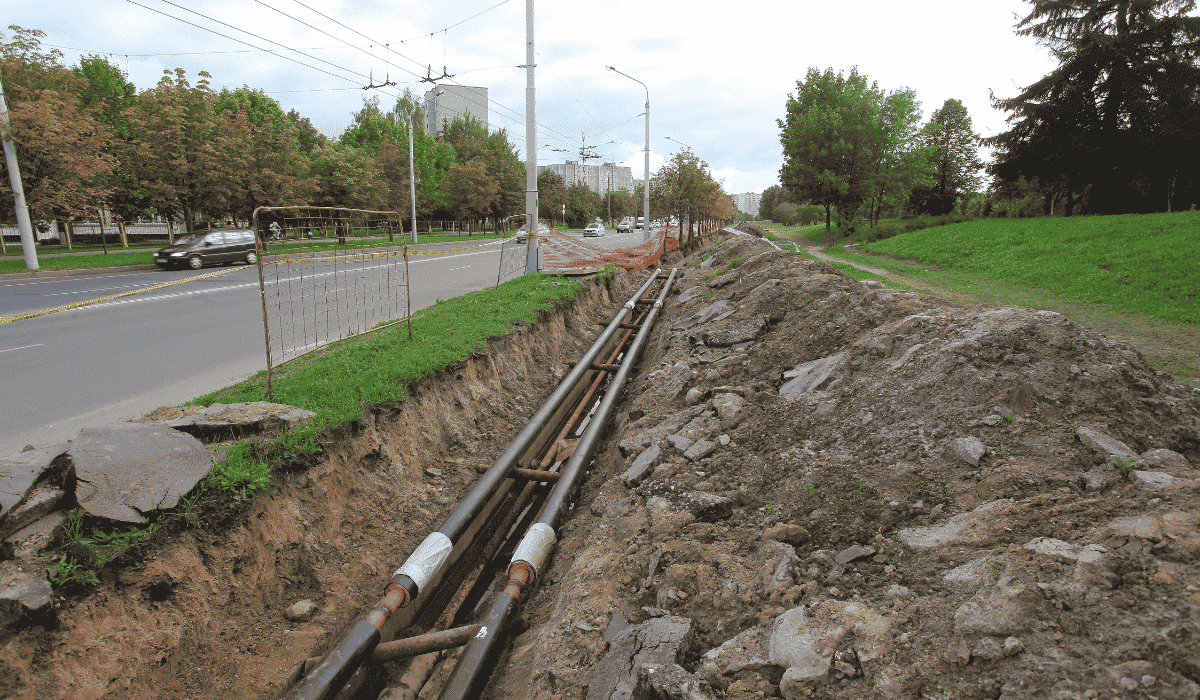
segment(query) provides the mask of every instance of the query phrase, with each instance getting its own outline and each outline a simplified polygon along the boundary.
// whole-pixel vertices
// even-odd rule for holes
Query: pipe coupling
[[[539,522],[533,524],[528,530],[517,547],[509,565],[523,563],[531,566],[535,574],[539,573],[544,566],[556,541],[556,536],[552,526]]]
[[[444,534],[440,532],[432,532],[418,547],[395,573],[393,577],[403,575],[409,577],[417,586],[418,592],[424,589],[431,578],[437,573],[448,557],[453,547],[451,540]]]

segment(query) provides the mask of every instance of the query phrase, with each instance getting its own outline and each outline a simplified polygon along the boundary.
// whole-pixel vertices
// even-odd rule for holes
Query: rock
[[[245,402],[229,404],[214,404],[207,407],[197,406],[161,407],[133,423],[160,423],[192,435],[204,441],[221,441],[299,425],[316,416],[314,412],[288,405],[266,402]]]
[[[613,614],[608,624],[601,635],[606,643],[610,643],[630,628],[630,624],[621,611],[617,610]]]
[[[700,403],[702,400],[705,392],[698,387],[694,387],[688,391],[685,397],[685,403],[690,406],[693,406]]]
[[[705,291],[705,287],[699,285],[691,287],[678,295],[677,300],[678,303],[686,303],[700,296]]]
[[[701,522],[713,522],[731,517],[735,500],[729,496],[704,492],[692,492],[682,496],[681,507]]]
[[[637,682],[632,695],[635,698],[653,698],[657,700],[716,700],[716,696],[706,682],[676,664],[659,664],[645,663],[638,669]]]
[[[711,268],[715,261],[715,256],[710,256],[699,264],[699,269],[707,270]]]
[[[723,434],[718,437],[717,442],[722,446],[730,445],[731,439],[728,434]]]
[[[975,560],[969,563],[954,568],[943,576],[943,582],[953,589],[963,592],[976,592],[987,580],[998,577],[993,568],[1001,565],[993,557],[987,556]]]
[[[977,466],[981,457],[986,454],[987,448],[983,442],[977,438],[969,435],[968,437],[956,438],[950,444],[951,452],[956,458],[972,466]]]
[[[62,511],[56,511],[19,530],[4,540],[13,547],[13,557],[20,559],[34,559],[41,552],[51,546],[55,537],[55,531],[62,521]]]
[[[1003,647],[1005,656],[1014,656],[1023,652],[1025,648],[1023,643],[1018,637],[1009,636],[1004,640]]]
[[[841,369],[847,358],[847,353],[843,352],[799,365],[792,370],[785,372],[783,376],[790,379],[779,388],[779,396],[793,400],[805,394],[821,389],[831,380],[833,373]]]
[[[284,617],[288,620],[294,622],[305,622],[311,619],[317,611],[318,607],[314,601],[306,599],[297,602],[288,607],[284,612]]]
[[[1116,665],[1108,668],[1108,676],[1115,685],[1123,691],[1121,695],[1135,695],[1131,692],[1142,687],[1146,688],[1145,695],[1167,700],[1196,700],[1200,695],[1200,686],[1163,664],[1144,660],[1133,660]],[[1144,692],[1137,692],[1136,696],[1142,696]]]
[[[1073,565],[1065,569],[1061,577],[1048,572],[1038,583],[1038,587],[1055,593],[1057,597],[1064,598],[1076,604],[1098,600],[1102,596],[1101,591],[1111,589],[1116,578],[1109,566],[1108,550],[1099,544],[1079,545],[1051,538],[1038,537],[1024,546],[1025,550],[1032,551],[1059,564]]]
[[[39,613],[49,611],[52,600],[52,589],[43,566],[38,566],[36,562],[25,560],[0,561],[0,600],[18,604],[25,613]]]
[[[706,415],[700,415],[693,419],[680,429],[676,435],[695,441],[712,437],[715,432],[720,429],[720,420]]]
[[[798,545],[806,542],[809,538],[809,532],[800,525],[792,524],[779,523],[765,530],[762,534],[763,538],[771,539],[793,545]]]
[[[613,698],[630,698],[638,684],[639,670],[649,664],[668,666],[675,664],[680,647],[689,641],[691,636],[691,619],[665,616],[653,618],[630,628],[613,640],[608,651],[595,667],[589,683],[586,698],[590,700],[609,700]]]
[[[897,602],[902,603],[908,600],[915,598],[916,594],[910,589],[905,586],[898,584],[891,584],[885,593],[885,597],[895,603]]]
[[[697,461],[707,456],[717,449],[717,443],[702,439],[697,441],[693,444],[684,452],[684,456],[691,461]]]
[[[898,531],[895,537],[913,549],[922,550],[948,545],[984,545],[991,537],[996,527],[996,522],[1013,508],[1013,499],[1001,499],[983,504],[971,511],[954,516],[933,526],[909,528]]]
[[[648,471],[655,463],[661,454],[661,450],[657,445],[653,445],[645,450],[636,458],[631,466],[622,474],[621,478],[627,487],[632,487],[640,483]]]
[[[869,289],[873,289],[875,290],[884,288],[884,285],[880,281],[873,279],[866,279],[868,280],[863,280],[862,284]]]
[[[703,332],[702,337],[704,344],[710,347],[726,347],[758,339],[769,329],[768,316],[762,315],[732,324],[725,328]]]
[[[1181,481],[1183,480],[1164,472],[1135,470],[1131,472],[1131,478],[1134,484],[1151,489],[1159,489]]]
[[[705,323],[726,311],[731,305],[728,300],[719,300],[701,309],[690,317],[675,323],[671,327],[672,330],[686,330]]]
[[[1115,456],[1128,461],[1136,460],[1139,456],[1124,443],[1102,432],[1091,428],[1081,427],[1076,430],[1076,436],[1083,444],[1104,457]]]
[[[855,544],[843,550],[836,555],[834,559],[836,564],[843,566],[857,559],[873,555],[876,550],[872,547]]]
[[[1192,469],[1191,465],[1183,455],[1168,449],[1159,449],[1149,450],[1139,457],[1146,465],[1159,471],[1163,471],[1176,476],[1183,474]]]
[[[671,445],[671,446],[680,451],[685,451],[696,441],[680,434],[667,436],[667,440]]]
[[[708,286],[714,288],[720,288],[736,281],[738,274],[737,270],[735,269],[722,274],[717,277],[708,283]]]
[[[1005,635],[1023,631],[1030,622],[1033,593],[1026,585],[1012,577],[1006,569],[997,580],[986,585],[957,609],[954,615],[954,630],[961,635],[977,634]]]
[[[770,633],[765,627],[752,627],[705,653],[701,660],[702,674],[712,685],[719,685],[720,675],[735,674],[746,669],[758,669],[770,665],[768,661]]]
[[[763,570],[764,589],[769,592],[781,586],[790,586],[792,582],[791,574],[798,567],[799,559],[792,545],[774,540],[766,540],[760,550],[760,556],[766,556],[767,560]],[[773,567],[769,564],[778,560]]]
[[[439,477],[443,476],[443,472],[439,469],[434,467],[428,467],[424,469],[425,474],[432,477]]]
[[[1121,474],[1108,463],[1102,466],[1088,471],[1082,475],[1088,490],[1103,490],[1121,481]]]
[[[886,652],[890,622],[868,607],[856,602],[826,601],[807,609],[803,607],[794,608],[777,617],[772,629],[768,652],[769,663],[787,668],[779,688],[785,697],[797,697],[805,687],[825,679],[830,669],[834,652],[848,635],[853,635],[853,647],[860,663],[869,664]]]
[[[145,513],[174,506],[180,497],[188,492],[211,471],[213,464],[208,450],[194,437],[159,424],[122,423],[82,430],[68,451],[76,472],[76,497],[81,507],[94,515],[124,522],[142,523]]]
[[[996,426],[1002,421],[1002,417],[998,414],[991,414],[981,419],[981,422],[989,426]]]
[[[56,509],[66,495],[64,490],[53,485],[44,483],[35,486],[18,506],[8,513],[0,527],[0,537],[5,537],[40,520]]]
[[[23,452],[13,458],[0,460],[0,516],[5,516],[19,503],[26,498],[35,484],[69,468],[69,459],[64,457],[69,443],[62,443],[52,446]]]
[[[722,422],[722,426],[732,427],[742,420],[744,416],[746,401],[743,397],[732,393],[722,393],[714,396],[712,400],[712,407],[716,410],[717,416]]]

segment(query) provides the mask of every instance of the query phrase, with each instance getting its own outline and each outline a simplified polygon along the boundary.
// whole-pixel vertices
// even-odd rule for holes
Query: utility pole
[[[527,173],[526,196],[527,244],[527,254],[526,275],[538,272],[538,246],[537,237],[539,230],[537,177],[535,87],[534,0],[526,0],[526,55],[527,85],[526,112],[526,146],[527,150],[526,165]]]
[[[415,188],[416,180],[416,173],[414,167],[414,146],[413,135],[415,119],[415,105],[410,105],[409,118],[408,140],[409,160],[409,175],[412,218],[412,227],[411,238],[413,245],[417,244],[417,217]]]
[[[15,150],[9,134],[9,119],[5,101],[4,101],[2,84],[0,84],[0,132],[12,189],[15,201],[15,209],[25,263],[28,270],[35,271],[39,269],[36,251],[36,243],[34,239],[28,207],[26,203]]]

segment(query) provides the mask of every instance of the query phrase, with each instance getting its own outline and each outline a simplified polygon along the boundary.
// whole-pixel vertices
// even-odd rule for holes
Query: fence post
[[[173,222],[169,219],[166,220],[167,227],[168,243],[172,245],[174,244]]]
[[[68,250],[72,250],[72,239],[71,222],[66,220],[63,224]]]
[[[126,234],[125,225],[123,221],[118,221],[118,226],[120,237],[120,241],[123,248],[128,248],[128,244]]]

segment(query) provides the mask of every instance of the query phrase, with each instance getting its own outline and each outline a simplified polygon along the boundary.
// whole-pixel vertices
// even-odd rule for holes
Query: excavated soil
[[[495,698],[723,697],[910,698],[1196,698],[1200,691],[1200,481],[1200,393],[1151,368],[1137,352],[1052,312],[951,305],[942,299],[866,286],[819,262],[775,250],[765,241],[734,236],[690,260],[658,326],[569,521],[565,523],[552,566],[525,608],[524,628],[501,663],[506,672],[487,692]],[[623,628],[656,619],[689,625],[668,662],[641,671],[620,652]],[[614,667],[633,684],[613,686]]]
[[[1051,312],[952,305],[941,299],[875,288],[750,236],[728,236],[680,263],[681,275],[559,536],[559,547],[524,606],[484,697],[508,700],[542,698],[1196,698],[1200,693],[1200,471],[1200,394],[1151,368],[1137,352]],[[476,464],[490,464],[643,275],[620,274],[417,388],[407,402],[374,408],[344,434],[329,436],[324,459],[305,470],[276,474],[270,490],[227,528],[216,522],[171,532],[89,594],[60,601],[55,620],[5,630],[0,649],[0,698],[240,698],[273,696],[298,660],[320,652],[377,598],[388,577],[477,478]],[[651,668],[618,657],[631,631],[664,620],[686,631]],[[284,609],[303,598],[318,603],[311,621],[289,622]],[[615,688],[607,671],[615,667],[637,683]]]

